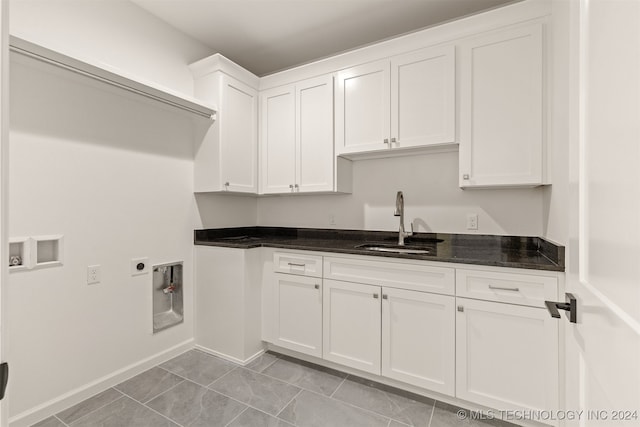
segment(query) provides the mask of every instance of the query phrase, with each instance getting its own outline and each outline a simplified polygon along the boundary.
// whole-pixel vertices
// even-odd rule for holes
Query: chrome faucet
[[[413,223],[411,223],[411,232],[405,232],[404,221],[404,199],[402,191],[398,191],[396,198],[396,208],[393,216],[399,216],[400,218],[398,241],[398,246],[404,246],[405,242],[404,241],[405,237],[413,236]]]

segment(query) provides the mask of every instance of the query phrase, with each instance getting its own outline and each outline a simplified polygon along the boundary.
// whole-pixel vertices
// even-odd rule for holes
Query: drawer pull
[[[289,267],[290,266],[305,267],[306,265],[307,264],[301,263],[288,263]]]
[[[501,290],[518,292],[519,290],[519,288],[498,287],[497,286],[489,285],[489,289],[496,290]]]

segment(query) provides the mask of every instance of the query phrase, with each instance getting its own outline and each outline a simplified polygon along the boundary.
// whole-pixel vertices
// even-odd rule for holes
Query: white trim
[[[189,339],[175,346],[113,372],[28,410],[14,416],[9,421],[10,427],[27,427],[78,403],[147,370],[172,358],[194,348],[194,339]]]
[[[218,357],[231,362],[244,366],[248,365],[250,363],[265,353],[265,349],[262,349],[253,355],[244,360],[216,351],[204,346],[196,344],[195,348],[204,352]]]

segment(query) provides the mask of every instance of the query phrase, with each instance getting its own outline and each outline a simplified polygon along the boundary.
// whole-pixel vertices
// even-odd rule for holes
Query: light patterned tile
[[[242,368],[238,368],[211,384],[210,388],[223,394],[231,397],[270,414],[275,415],[301,390],[299,388],[255,372]]]
[[[71,424],[72,427],[142,427],[177,427],[179,426],[143,405],[125,396],[95,411]]]
[[[199,384],[205,386],[224,375],[238,366],[233,363],[197,350],[191,350],[164,363],[160,367]]]
[[[415,395],[393,388],[359,378],[349,376],[334,394],[333,398],[341,400],[354,405],[374,412],[412,426],[427,427],[431,418],[434,403],[432,399]]]
[[[118,391],[112,388],[110,388],[67,409],[60,412],[56,415],[61,421],[67,424],[70,424],[84,416],[118,399],[122,397],[122,394]]]
[[[50,417],[45,419],[31,426],[32,427],[66,427],[65,424],[60,421],[60,420],[53,416]]]
[[[245,368],[258,372],[261,372],[275,362],[278,358],[277,354],[269,353],[265,353],[260,356],[245,366]]]
[[[114,387],[118,390],[138,401],[144,403],[150,400],[171,388],[184,380],[180,377],[168,371],[158,367],[154,367]]]
[[[225,396],[189,381],[185,381],[147,403],[149,407],[182,425],[194,426],[223,426],[227,424],[245,410],[246,406]]]
[[[338,426],[361,427],[387,427],[389,423],[389,419],[373,413],[346,404],[337,400],[308,391],[304,390],[278,415],[278,417],[299,427],[334,427]]]
[[[302,362],[289,358],[281,358],[263,371],[264,374],[298,386],[305,389],[329,396],[337,389],[347,375],[343,373],[330,369]]]
[[[293,427],[292,425],[282,420],[252,408],[248,408],[238,417],[226,427]]]

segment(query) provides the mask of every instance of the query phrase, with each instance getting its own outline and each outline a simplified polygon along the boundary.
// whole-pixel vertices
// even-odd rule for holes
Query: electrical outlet
[[[148,273],[150,269],[150,265],[149,258],[137,258],[131,260],[131,265],[130,270],[132,276],[135,276]]]
[[[100,265],[93,265],[87,267],[87,283],[88,285],[100,283],[101,269]]]
[[[469,230],[477,230],[478,228],[478,215],[474,213],[469,213],[471,214],[467,214],[467,227],[465,227]]]

